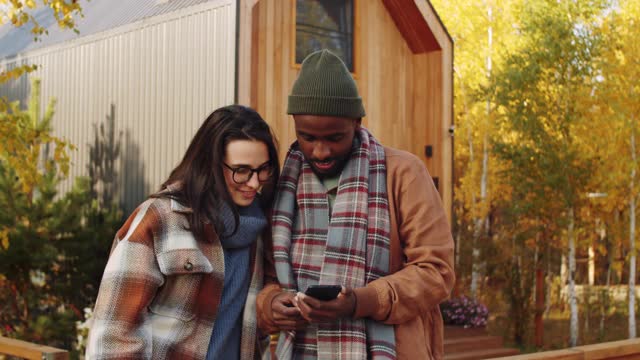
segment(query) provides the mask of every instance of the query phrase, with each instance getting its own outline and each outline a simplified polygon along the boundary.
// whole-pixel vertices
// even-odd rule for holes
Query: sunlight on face
[[[268,164],[270,159],[267,145],[263,142],[251,140],[233,140],[227,144],[224,162],[227,166],[233,169],[244,168],[257,169]],[[247,206],[252,203],[260,190],[262,185],[258,178],[258,173],[254,172],[246,183],[238,184],[234,179],[232,170],[223,165],[223,171],[227,188],[230,195],[234,203],[239,206]]]
[[[295,125],[296,135],[300,149],[313,170],[319,177],[330,177],[338,174],[342,169],[348,160],[351,150],[354,138],[360,126],[361,121],[358,119],[328,116],[310,115],[293,115]]]

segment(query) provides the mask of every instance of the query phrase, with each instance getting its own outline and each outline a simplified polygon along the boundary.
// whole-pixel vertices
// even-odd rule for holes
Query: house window
[[[342,59],[352,73],[354,69],[354,0],[296,0],[295,63],[300,64],[308,54],[321,49],[329,49]]]

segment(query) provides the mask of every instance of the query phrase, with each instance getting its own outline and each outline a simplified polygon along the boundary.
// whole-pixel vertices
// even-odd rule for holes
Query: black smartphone
[[[342,287],[339,285],[310,285],[305,292],[305,295],[307,295],[323,301],[329,301],[335,299],[341,291]]]

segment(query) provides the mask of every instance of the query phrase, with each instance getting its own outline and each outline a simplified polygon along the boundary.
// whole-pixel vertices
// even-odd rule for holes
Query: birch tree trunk
[[[474,160],[473,135],[468,117],[469,110],[467,103],[467,97],[464,86],[460,86],[460,90],[462,94],[461,98],[463,103],[464,114],[465,118],[464,123],[467,124],[467,137],[469,148],[469,164],[473,164]],[[455,245],[454,262],[455,260],[455,268],[458,269],[460,265],[461,252],[462,246],[462,232],[464,226],[460,225],[457,230]],[[464,82],[462,76],[458,70],[457,72],[454,66],[454,72],[458,78],[460,83],[463,84]],[[472,195],[471,203],[475,205],[475,195],[473,192]]]
[[[605,318],[607,313],[609,309],[610,297],[608,290],[610,285],[613,259],[613,250],[610,243],[609,239],[607,238],[605,222],[601,222],[598,232],[599,236],[601,242],[605,242],[605,247],[607,254],[607,268],[605,288],[606,289],[600,290],[600,314],[599,335],[600,339],[604,339],[604,332]]]
[[[479,239],[483,232],[488,233],[488,216],[486,215],[475,219],[474,229],[472,274],[471,283],[471,297],[476,298],[479,284],[484,266],[484,262],[481,262],[480,258]],[[480,204],[484,205],[487,200],[488,174],[488,159],[489,155],[488,138],[488,132],[491,107],[489,97],[486,104],[486,125],[483,130],[483,146],[482,169],[480,189]],[[488,52],[486,66],[487,79],[491,79],[492,63],[492,44],[493,30],[491,25],[493,20],[492,15],[492,8],[491,4],[487,4],[487,12],[489,24],[487,32],[488,44]]]
[[[481,227],[481,222],[478,217],[474,217],[474,229],[472,243],[472,270],[470,294],[472,298],[476,298],[478,278],[478,264],[479,258],[478,239],[481,232],[480,225]],[[468,127],[468,135],[469,155],[470,163],[473,165],[474,161],[473,134],[471,128],[472,127]],[[475,197],[475,190],[472,195],[472,204],[477,207],[476,195]]]
[[[595,282],[595,252],[594,247],[593,245],[589,245],[588,250],[588,282],[589,286],[594,286]]]
[[[616,209],[614,212],[614,229],[619,229],[624,225],[621,225],[621,218],[623,215],[621,210]],[[622,238],[620,241],[615,243],[615,256],[618,258],[622,258],[625,256],[623,247]],[[623,284],[623,265],[615,268],[616,274],[617,282],[618,286]]]
[[[568,272],[567,259],[567,255],[563,252],[561,255],[560,274],[561,282],[561,286],[563,287],[567,285],[568,285],[568,278],[569,280]]]
[[[569,246],[569,292],[570,318],[570,347],[576,347],[578,340],[578,313],[577,300],[575,288],[575,272],[576,268],[575,255],[575,241],[574,226],[575,228],[574,210],[572,206],[569,210],[568,238]]]
[[[551,307],[551,294],[552,282],[551,263],[550,246],[546,245],[546,272],[545,281],[547,290],[545,294],[545,311],[544,313],[545,317],[548,317]]]
[[[634,193],[635,188],[636,166],[637,159],[635,145],[635,134],[633,130],[631,132],[631,144],[632,166],[630,182],[630,192],[631,196],[630,200],[629,223],[630,228],[629,232],[630,250],[630,263],[628,292],[629,296],[628,306],[629,320],[629,338],[631,339],[636,337],[635,306],[635,288],[636,266],[635,232],[636,230],[636,196]]]
[[[535,314],[534,318],[535,330],[535,339],[534,343],[537,348],[541,348],[543,345],[543,336],[544,332],[543,321],[543,316],[545,308],[544,285],[544,276],[543,265],[539,255],[540,234],[540,230],[536,235],[536,242],[534,259],[535,269],[535,276],[533,296],[534,297],[533,301],[535,305]]]

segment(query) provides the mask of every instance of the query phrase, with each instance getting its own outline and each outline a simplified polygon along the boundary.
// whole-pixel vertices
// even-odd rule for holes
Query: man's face
[[[308,115],[293,115],[295,123],[296,136],[300,147],[300,149],[316,174],[321,178],[335,176],[341,171],[348,160],[355,135],[360,126],[362,120],[358,119],[328,116]]]

